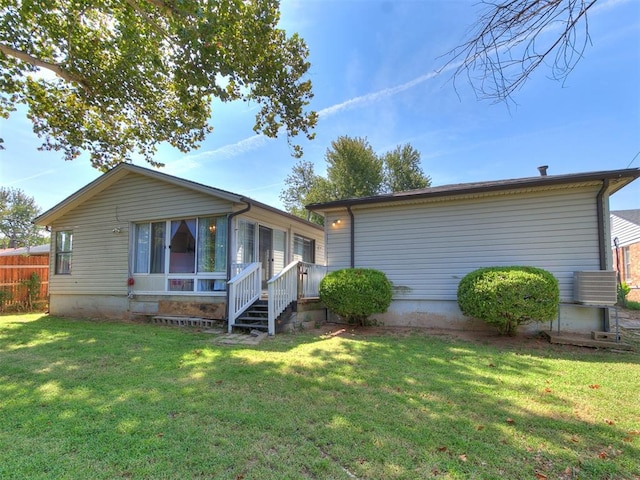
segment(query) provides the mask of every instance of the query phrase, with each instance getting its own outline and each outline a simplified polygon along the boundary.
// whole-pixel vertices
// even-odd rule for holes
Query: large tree
[[[332,142],[325,155],[325,160],[327,164],[327,178],[333,189],[330,200],[371,196],[378,193],[383,180],[383,162],[376,154],[366,138],[342,136]]]
[[[103,0],[91,2],[84,0],[54,0],[42,1],[0,0],[0,115],[6,118],[20,104],[26,105],[36,133],[44,139],[42,148],[62,151],[65,159],[70,160],[87,150],[94,167],[105,170],[137,154],[153,165],[160,164],[153,158],[158,144],[165,142],[184,152],[196,147],[212,129],[209,122],[213,97],[226,102],[241,99],[259,104],[254,131],[273,137],[285,130],[289,141],[300,133],[310,138],[318,116],[305,110],[312,96],[311,81],[303,79],[309,67],[307,46],[297,34],[289,36],[279,27],[279,0]],[[292,145],[294,154],[301,155],[300,145]]]
[[[285,180],[286,188],[281,192],[280,197],[286,210],[290,213],[310,220],[319,224],[323,223],[322,217],[314,212],[309,214],[304,205],[349,198],[366,197],[380,194],[429,187],[431,182],[430,178],[424,174],[420,166],[420,153],[408,143],[380,156],[376,154],[366,138],[342,136],[332,142],[325,155],[327,166],[327,177],[315,174],[313,162],[304,160],[297,163]]]
[[[26,195],[22,190],[0,187],[0,248],[15,248],[32,246],[47,243],[49,238],[41,228],[33,224],[32,220],[40,213],[40,209],[35,202],[34,198]]]
[[[450,52],[451,59],[448,65],[454,68],[454,79],[465,75],[480,98],[499,100],[509,100],[514,92],[520,88],[535,70],[545,63],[550,65],[552,78],[563,80],[568,76],[582,57],[586,47],[590,42],[588,26],[588,13],[598,0],[482,0],[482,10],[475,26],[467,41]]]
[[[429,187],[431,183],[430,177],[425,176],[420,164],[420,153],[409,144],[405,144],[383,155],[384,171],[384,191],[389,193]]]

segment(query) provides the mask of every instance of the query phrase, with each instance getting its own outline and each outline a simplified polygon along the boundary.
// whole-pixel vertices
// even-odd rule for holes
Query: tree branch
[[[7,45],[0,43],[0,51],[4,54],[15,58],[36,67],[42,68],[51,71],[64,80],[70,83],[76,83],[88,93],[92,93],[89,87],[85,80],[72,74],[59,65],[41,60],[25,52],[13,48]]]

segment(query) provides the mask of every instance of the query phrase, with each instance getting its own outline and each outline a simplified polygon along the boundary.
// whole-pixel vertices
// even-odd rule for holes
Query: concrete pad
[[[226,345],[245,345],[254,346],[259,344],[262,340],[268,336],[266,332],[261,332],[255,336],[251,335],[239,333],[235,333],[227,334],[221,336],[215,340],[218,344],[219,343]]]

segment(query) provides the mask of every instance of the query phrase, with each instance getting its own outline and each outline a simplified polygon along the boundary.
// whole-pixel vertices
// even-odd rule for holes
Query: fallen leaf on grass
[[[628,432],[629,435],[634,436],[639,436],[640,434],[640,430],[632,430]]]
[[[544,392],[547,393],[551,393],[552,391],[552,389],[551,389],[547,387],[547,388],[544,389]]]
[[[538,480],[546,480],[548,477],[544,474],[536,471],[535,474],[535,478]]]
[[[593,384],[589,385],[589,388],[592,389],[599,389],[600,387],[600,385],[598,384]]]
[[[579,442],[579,440],[576,436],[572,436],[571,439],[572,442],[577,443]]]
[[[606,419],[604,420],[606,424],[610,425],[614,425],[614,422],[612,420]]]
[[[439,446],[441,447],[437,447],[437,451],[441,452],[445,452],[449,449],[445,446]]]
[[[514,424],[515,422],[516,421],[511,418],[507,418],[506,421],[506,423],[510,424]]]
[[[467,460],[467,455],[465,454],[461,454],[463,455],[459,455],[458,457],[461,461],[466,462]]]
[[[480,431],[484,429],[485,427],[482,425],[478,425],[476,428],[476,430]]]
[[[598,457],[602,459],[604,459],[608,458],[608,456],[607,452],[603,450],[604,451],[599,452]]]
[[[157,439],[158,438],[162,438],[164,435],[164,433],[162,432],[160,432],[156,434]]]

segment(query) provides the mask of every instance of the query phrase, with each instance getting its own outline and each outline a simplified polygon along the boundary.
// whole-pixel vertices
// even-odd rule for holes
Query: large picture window
[[[71,270],[73,235],[73,231],[60,231],[56,233],[56,241],[55,274],[71,274]]]
[[[134,248],[133,264],[135,274],[162,274],[166,278],[165,289],[169,291],[225,291],[226,263],[227,221],[226,216],[216,216],[174,220],[158,222],[142,223],[134,225]]]

